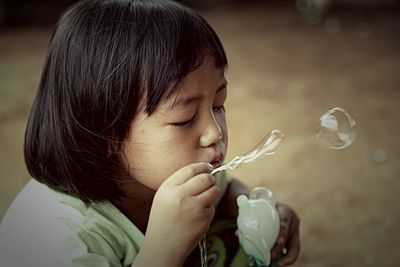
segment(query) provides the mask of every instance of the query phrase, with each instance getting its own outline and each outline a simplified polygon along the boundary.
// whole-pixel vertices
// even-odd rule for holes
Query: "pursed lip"
[[[219,167],[221,166],[223,162],[223,158],[222,153],[218,153],[213,159],[210,163],[213,167],[214,169]]]

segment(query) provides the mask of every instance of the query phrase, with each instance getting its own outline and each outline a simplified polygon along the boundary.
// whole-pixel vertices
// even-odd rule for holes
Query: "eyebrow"
[[[196,102],[200,101],[203,97],[204,96],[194,96],[192,97],[184,97],[179,99],[175,99],[174,103],[172,105],[169,109],[171,110],[175,108],[176,107],[184,107]],[[220,85],[216,91],[216,94],[225,89],[227,89],[227,85],[228,83],[226,80],[224,83]]]

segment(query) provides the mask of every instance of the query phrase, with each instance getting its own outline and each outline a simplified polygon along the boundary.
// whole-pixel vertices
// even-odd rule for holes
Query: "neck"
[[[147,233],[146,232],[148,222],[153,199],[156,192],[154,190],[147,187],[141,184],[136,181],[131,181],[123,186],[126,193],[126,197],[113,204],[130,220],[130,221],[136,225],[143,234]]]

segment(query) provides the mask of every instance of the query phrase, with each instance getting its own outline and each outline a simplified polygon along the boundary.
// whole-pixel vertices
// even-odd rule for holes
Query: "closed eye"
[[[195,115],[193,115],[192,118],[191,118],[188,120],[179,122],[171,123],[170,124],[174,127],[186,127],[190,125],[193,121],[195,117]]]
[[[213,107],[213,110],[216,112],[225,112],[225,106],[223,105],[221,106]]]

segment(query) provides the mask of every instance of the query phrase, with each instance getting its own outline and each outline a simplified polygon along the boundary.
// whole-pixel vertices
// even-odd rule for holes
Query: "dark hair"
[[[148,114],[152,114],[158,104],[174,92],[186,75],[198,67],[206,53],[214,58],[216,67],[222,69],[227,66],[227,59],[221,43],[215,32],[202,17],[193,11],[175,2],[162,0],[86,0],[76,4],[66,11],[59,21],[51,39],[38,91],[32,107],[26,130],[24,151],[27,168],[32,177],[56,190],[78,197],[87,203],[118,200],[125,195],[121,185],[127,180],[131,178],[122,160],[122,150],[124,141],[128,138],[131,123],[141,105]]]

